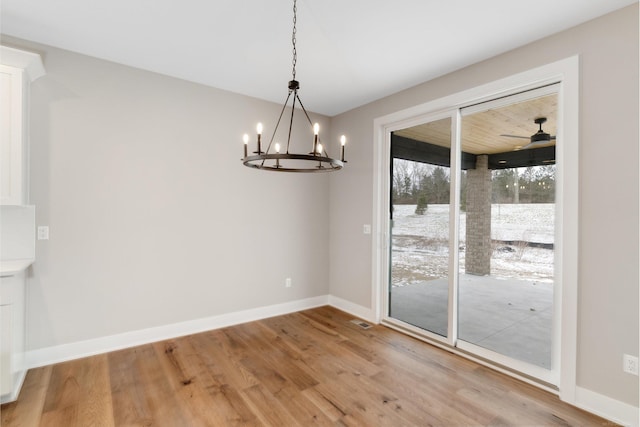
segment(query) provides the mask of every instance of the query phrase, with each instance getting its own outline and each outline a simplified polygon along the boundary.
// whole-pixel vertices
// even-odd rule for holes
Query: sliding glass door
[[[414,332],[546,381],[554,364],[554,347],[555,237],[556,127],[558,99],[556,86],[546,87],[452,110],[449,115],[391,132],[390,139],[390,266],[387,315],[392,322]]]

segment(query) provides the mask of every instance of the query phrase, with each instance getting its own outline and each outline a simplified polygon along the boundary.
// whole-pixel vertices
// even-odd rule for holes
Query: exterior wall
[[[490,267],[492,249],[491,238],[491,172],[488,168],[488,155],[478,155],[476,161],[476,168],[467,170],[466,217],[465,271],[469,274],[484,276],[490,274]]]

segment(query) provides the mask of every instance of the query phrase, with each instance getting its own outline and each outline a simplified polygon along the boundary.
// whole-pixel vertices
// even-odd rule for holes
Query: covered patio
[[[553,303],[553,284],[531,280],[503,279],[495,277],[460,274],[459,281],[459,339],[466,341],[516,359],[549,369],[551,364],[552,323]],[[417,282],[403,286],[392,287],[390,298],[390,316],[394,318],[443,336],[447,334],[448,287],[446,278],[427,281]]]

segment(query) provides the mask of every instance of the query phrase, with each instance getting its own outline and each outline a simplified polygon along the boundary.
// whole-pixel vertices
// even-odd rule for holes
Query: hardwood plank
[[[340,407],[338,403],[334,403],[328,399],[314,387],[303,391],[302,394],[312,403],[321,410],[324,415],[332,422],[334,423],[347,415],[344,411],[346,409]]]
[[[43,409],[43,413],[53,412],[67,408],[76,405],[81,395],[81,391],[76,376],[81,370],[80,365],[83,359],[58,364],[53,366],[52,373],[49,382],[49,386]]]
[[[376,351],[376,357],[383,368],[380,373],[372,377],[375,382],[394,391],[438,418],[457,424],[471,425],[478,422],[482,423],[493,418],[493,414],[487,414],[483,408],[471,406],[466,403],[460,404],[457,394],[459,389],[466,386],[465,376],[475,364],[463,359],[459,360],[457,369],[451,369],[432,360],[428,364],[424,360],[416,359],[412,352],[399,351],[385,343],[372,340],[368,347]],[[449,358],[456,357],[449,354]],[[390,351],[389,355],[384,353]]]
[[[260,384],[241,391],[241,394],[252,408],[254,412],[263,425],[272,426],[298,426],[303,424],[298,423],[272,394],[263,386]]]
[[[82,394],[78,403],[77,424],[85,426],[103,426],[107,427],[114,426],[114,421],[112,407],[112,399],[109,375],[107,355],[104,354],[89,358],[81,359],[79,374],[76,377]]]
[[[280,336],[295,348],[299,349],[305,363],[321,375],[328,377],[334,377],[349,373],[359,375],[372,375],[379,372],[380,368],[337,344],[343,342],[346,338],[339,334],[331,333],[330,329],[321,327],[319,323],[295,313],[291,315],[262,320],[262,323],[268,326],[273,330],[281,330]]]
[[[232,419],[237,419],[237,414],[228,415],[228,406],[219,405],[213,406],[212,395],[202,388],[201,383],[205,379],[198,375],[198,359],[187,339],[177,339],[153,344],[159,357],[159,361],[167,381],[173,392],[178,404],[185,409],[185,414],[188,418],[191,426],[222,425]]]
[[[111,397],[106,360],[106,355],[99,355],[94,357],[81,359],[55,365],[52,368],[46,400],[43,406],[41,424],[46,425],[114,426],[111,401]]]
[[[160,358],[162,365],[176,396],[180,401],[180,405],[186,409],[191,425],[196,426],[223,425],[240,425],[253,420],[253,416],[246,417],[247,412],[243,410],[239,413],[231,403],[227,396],[226,389],[213,378],[200,358],[198,353],[191,344],[189,336],[154,344],[158,354],[163,354]]]
[[[314,401],[310,399],[303,393],[308,389],[301,391],[296,390],[294,393],[291,388],[283,390],[275,396],[282,405],[286,408],[287,412],[303,426],[324,426],[335,425],[332,420]]]
[[[46,366],[30,370],[27,374],[22,389],[21,393],[17,401],[3,405],[0,410],[0,425],[5,426],[35,426],[40,424],[40,423],[53,366]]]
[[[266,381],[262,382],[276,398],[285,406],[287,411],[302,425],[332,425],[331,419],[302,392],[318,384],[317,380],[310,374],[313,370],[304,363],[300,364],[301,358],[300,353],[293,350],[285,345],[281,337],[274,333],[260,322],[256,324],[244,325],[233,330],[239,334],[237,338],[241,340],[251,348],[250,353],[252,357],[252,368],[255,369],[257,364],[261,365],[261,372],[256,372],[256,376],[261,379],[266,373]],[[278,379],[271,387],[269,379],[272,375]],[[281,363],[284,359],[288,363]],[[259,363],[255,362],[260,359]]]
[[[259,381],[245,368],[236,356],[236,349],[240,344],[232,341],[226,334],[224,330],[216,330],[192,336],[191,340],[195,350],[199,353],[201,359],[214,378],[221,384],[225,384],[233,388],[242,389],[258,385]]]
[[[56,408],[43,413],[40,423],[40,427],[74,426],[78,426],[83,425],[78,422],[78,405],[70,405]]]
[[[305,425],[364,426],[456,425],[511,426],[612,426],[610,422],[563,403],[554,395],[382,326],[377,325],[365,330],[351,323],[352,316],[329,306],[314,309],[114,352],[37,369],[30,371],[18,401],[1,407],[2,426],[137,426],[166,425],[170,426],[263,425],[286,426]]]
[[[233,330],[250,346],[250,352],[254,357],[252,361],[256,358],[261,358],[267,367],[276,371],[278,375],[285,378],[301,390],[317,385],[318,381],[314,377],[306,365],[300,365],[296,363],[282,363],[283,360],[291,360],[292,353],[283,351],[279,343],[281,340],[280,336],[271,336],[261,323],[257,321],[257,325],[241,325]]]
[[[233,409],[233,413],[237,414],[238,420],[229,420],[232,424],[253,425],[259,424],[255,415],[247,405],[245,401],[239,393],[242,390],[259,384],[258,380],[231,356],[226,346],[216,339],[219,331],[213,331],[208,333],[200,334],[188,337],[199,357],[203,373],[199,375],[203,386],[213,398],[216,406],[221,404],[221,410],[228,411],[227,405]]]
[[[185,413],[185,408],[181,406],[164,372],[156,351],[152,345],[146,345],[127,350],[123,350],[124,356],[130,358],[124,370],[130,375],[129,379],[117,377],[112,389],[119,395],[113,399],[113,410],[116,420],[116,425],[151,425],[152,423],[168,425],[188,425],[189,421]],[[120,419],[121,414],[127,418]]]
[[[152,411],[148,404],[144,396],[144,391],[141,378],[139,372],[136,368],[138,348],[132,348],[119,351],[113,352],[108,355],[114,419],[116,425],[123,426],[148,426],[153,422]]]
[[[405,369],[395,369],[382,372],[371,379],[377,384],[382,384],[402,396],[410,402],[439,420],[445,420],[449,423],[460,425],[485,425],[495,417],[495,413],[488,412],[481,406],[470,405],[465,401],[461,401],[458,387],[450,386],[449,390],[443,391],[436,381],[424,381],[424,376],[416,375]]]
[[[481,384],[489,383],[495,385],[480,392],[480,388],[462,390],[457,394],[462,398],[466,397],[469,404],[476,404],[470,400],[477,402],[489,412],[503,411],[499,418],[507,423],[516,424],[521,423],[520,414],[526,414],[527,422],[534,422],[540,425],[581,425],[585,412],[570,405],[560,404],[559,398],[529,384],[517,381],[505,381],[506,377],[484,366],[479,366],[473,374],[469,376],[470,382]]]
[[[282,363],[286,359],[279,348],[273,344],[264,333],[262,328],[251,325],[241,325],[233,329],[233,339],[247,344],[243,356],[246,366],[269,394],[285,407],[288,414],[302,425],[331,425],[330,421],[322,411],[303,395],[300,392],[319,383],[303,369],[293,363]],[[265,392],[257,393],[253,387],[247,389],[246,397],[252,400],[255,410],[263,410],[258,404],[264,402]],[[277,343],[281,339],[276,336],[273,341]],[[264,420],[265,414],[257,415]],[[255,400],[256,396],[261,399]]]

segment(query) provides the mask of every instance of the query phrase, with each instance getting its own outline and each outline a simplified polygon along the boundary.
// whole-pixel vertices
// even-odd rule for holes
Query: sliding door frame
[[[579,56],[574,56],[477,87],[378,118],[374,122],[374,177],[372,275],[373,279],[372,304],[377,321],[442,347],[557,394],[563,401],[575,403],[577,339],[578,230],[579,73]],[[459,221],[459,178],[461,108],[511,95],[558,82],[558,123],[556,153],[558,168],[556,174],[556,225],[557,247],[555,259],[555,280],[561,292],[554,292],[554,322],[559,322],[554,331],[553,343],[559,345],[559,359],[554,358],[556,376],[544,379],[550,384],[545,384],[497,361],[489,361],[456,347],[456,322],[449,321],[447,338],[392,320],[387,314],[390,277],[389,259],[390,241],[388,209],[390,201],[390,154],[391,132],[445,117],[452,118],[452,187],[450,205],[454,207],[450,212],[450,247],[457,248]],[[457,318],[457,285],[450,283],[458,278],[457,256],[450,252],[450,273],[449,304],[449,319]]]

